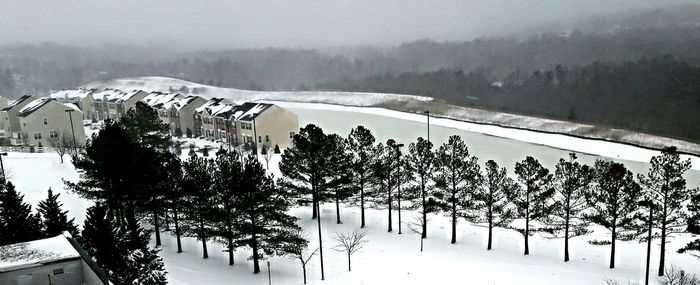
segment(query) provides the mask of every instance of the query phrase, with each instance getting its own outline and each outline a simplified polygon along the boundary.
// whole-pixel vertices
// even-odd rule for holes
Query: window
[[[252,124],[250,123],[245,122],[241,122],[241,129],[251,130],[252,128]]]
[[[47,118],[43,118],[43,123],[44,125],[48,125],[48,119]]]
[[[293,138],[295,134],[294,132],[290,132],[289,134],[289,138],[292,139],[293,139]]]
[[[39,140],[42,139],[42,136],[40,132],[37,132],[33,133],[33,135],[35,140]]]
[[[262,137],[260,136],[258,136],[258,143],[262,143]]]
[[[57,131],[51,130],[50,132],[49,130],[50,138],[57,138],[58,136],[58,135]]]
[[[265,135],[265,142],[269,142],[270,140],[270,139],[269,135]]]

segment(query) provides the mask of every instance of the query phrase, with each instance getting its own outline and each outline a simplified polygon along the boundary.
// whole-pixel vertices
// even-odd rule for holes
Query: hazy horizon
[[[204,0],[195,2],[182,0],[124,1],[92,1],[88,0],[62,1],[40,0],[33,1],[7,0],[0,4],[0,44],[32,44],[50,42],[67,45],[88,46],[116,44],[183,49],[258,48],[270,47],[293,48],[311,48],[368,45],[387,46],[425,39],[440,41],[463,41],[485,36],[502,36],[549,25],[566,25],[585,18],[639,10],[666,7],[693,2],[685,0],[677,0],[660,2],[648,0],[616,1],[565,1],[557,0],[523,1],[501,0],[429,1],[411,2],[396,0],[380,1],[334,1],[312,0],[300,2],[292,1],[237,1],[221,3],[213,0]]]

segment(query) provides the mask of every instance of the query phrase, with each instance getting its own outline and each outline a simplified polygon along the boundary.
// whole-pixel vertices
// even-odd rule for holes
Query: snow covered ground
[[[327,104],[362,107],[376,107],[416,114],[422,114],[424,110],[429,110],[433,116],[448,118],[462,121],[510,127],[543,132],[567,134],[574,136],[620,142],[657,149],[672,145],[676,146],[682,151],[700,155],[700,144],[672,138],[617,129],[542,118],[490,111],[486,110],[456,106],[426,97],[410,95],[375,93],[347,92],[301,91],[285,91],[279,92],[242,90],[209,86],[172,78],[162,77],[134,77],[95,82],[84,85],[83,88],[114,88],[129,91],[135,89],[141,89],[147,91],[167,91],[171,88],[177,90],[184,86],[193,94],[193,89],[197,90],[196,94],[205,97],[223,97],[228,98],[238,103],[261,100]]]

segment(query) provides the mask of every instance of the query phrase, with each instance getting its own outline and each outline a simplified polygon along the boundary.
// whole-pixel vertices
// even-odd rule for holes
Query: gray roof
[[[24,95],[10,104],[6,107],[1,110],[4,111],[8,111],[12,109],[16,106],[25,101],[31,98],[31,95]]]

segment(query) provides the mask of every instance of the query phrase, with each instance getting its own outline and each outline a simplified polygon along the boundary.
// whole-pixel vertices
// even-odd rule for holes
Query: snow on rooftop
[[[55,91],[52,91],[49,96],[50,97],[56,99],[82,99],[86,97],[95,91],[96,90],[92,90],[80,88],[78,89],[67,89]]]
[[[103,90],[97,91],[95,91],[92,95],[95,100],[108,100],[111,98],[115,98],[115,96],[120,96],[124,94],[124,92],[120,90],[116,89],[108,88]]]
[[[49,98],[40,98],[31,102],[23,107],[19,112],[20,114],[33,111],[40,107],[47,102],[53,99]]]
[[[66,103],[62,104],[74,110],[75,111],[82,112],[79,107],[74,104],[70,103]]]
[[[80,258],[79,254],[66,238],[63,234],[55,237],[15,244],[0,246],[0,272],[4,272],[16,270],[24,268],[39,266],[46,263],[67,259]]]

